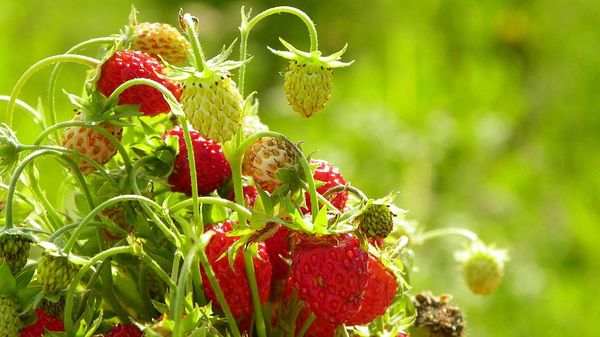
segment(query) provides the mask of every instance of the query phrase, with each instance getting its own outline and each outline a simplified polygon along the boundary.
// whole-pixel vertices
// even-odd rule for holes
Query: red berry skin
[[[226,256],[222,258],[221,257],[227,250],[240,237],[230,236],[226,234],[231,231],[233,222],[225,221],[225,222],[211,226],[211,230],[215,232],[206,248],[206,255],[228,304],[234,317],[239,318],[250,316],[253,311],[252,300],[242,252],[241,250],[237,255],[232,269]],[[269,296],[271,285],[272,268],[269,260],[269,256],[265,246],[262,242],[258,244],[258,257],[254,257],[253,260],[259,295],[261,303],[265,303]],[[204,270],[201,268],[203,283],[206,297],[218,306],[218,301],[216,295]]]
[[[109,333],[104,336],[106,337],[142,337],[143,333],[141,330],[134,325],[130,323],[128,324],[124,324],[126,325],[120,324],[114,325]]]
[[[256,199],[257,198],[259,194],[257,189],[253,186],[249,185],[244,185],[243,187],[243,191],[245,202],[247,207],[252,208],[254,206]],[[227,200],[234,201],[235,203],[235,192],[232,190],[226,197]]]
[[[401,332],[395,337],[410,337],[408,334]]]
[[[300,240],[292,252],[291,276],[299,297],[317,315],[334,324],[340,324],[345,322],[347,318],[359,310],[368,278],[368,254],[361,249],[358,238],[345,234],[334,236],[324,237],[316,240],[304,239]]]
[[[139,51],[125,50],[121,50],[114,53],[102,66],[100,78],[97,83],[97,87],[100,92],[107,97],[111,95],[118,86],[132,79],[141,78],[149,79],[158,82],[168,89],[175,97],[179,101],[181,97],[182,88],[179,83],[169,80],[164,72],[164,68],[161,63],[151,56],[145,53]],[[154,116],[161,113],[168,113],[171,109],[161,93],[156,89],[146,85],[137,85],[127,89],[119,95],[119,104],[123,105],[125,104],[140,105],[139,111],[148,116]]]
[[[32,324],[26,327],[21,330],[20,337],[39,337],[44,336],[46,331],[59,332],[64,332],[64,327],[63,322],[60,317],[53,317],[47,314],[40,308],[36,308],[35,311],[37,316],[37,320]]]
[[[196,130],[190,130],[190,134],[194,151],[195,162],[196,161],[198,188],[199,195],[206,195],[218,188],[227,180],[231,177],[231,168],[222,151],[220,144],[208,138],[201,136]],[[178,138],[179,150],[176,156],[173,170],[168,178],[168,182],[171,186],[172,191],[185,193],[189,196],[192,195],[188,156],[183,129],[177,125],[174,129],[168,131],[163,135],[163,139],[169,136],[174,136]]]
[[[290,267],[282,258],[282,257],[289,260],[290,256],[291,238],[292,231],[284,226],[280,226],[273,236],[265,240],[266,247],[272,267],[272,281],[283,280],[288,278]]]
[[[312,177],[317,181],[323,182],[325,184],[317,188],[317,192],[322,195],[332,188],[346,185],[346,181],[338,169],[326,161],[313,159],[310,164],[319,164]],[[348,198],[348,191],[343,191],[328,197],[333,206],[335,206],[338,210],[343,211]],[[305,193],[306,205],[306,209],[303,209],[303,213],[309,213],[311,209],[310,193]]]
[[[348,325],[362,325],[370,323],[377,317],[383,315],[392,302],[397,292],[398,284],[394,275],[384,267],[382,263],[375,257],[369,255],[368,268],[368,272],[369,276],[363,297],[361,307],[359,311],[349,317],[345,323]]]

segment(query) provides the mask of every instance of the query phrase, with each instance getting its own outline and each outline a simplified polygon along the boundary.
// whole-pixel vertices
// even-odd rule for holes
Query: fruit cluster
[[[33,336],[261,336],[403,336],[414,323],[421,333],[431,336],[461,336],[463,322],[458,309],[453,307],[452,326],[446,327],[437,313],[446,311],[447,296],[439,300],[430,294],[413,296],[409,276],[415,247],[436,236],[460,234],[471,242],[466,250],[457,254],[470,289],[477,294],[489,294],[500,285],[506,253],[482,244],[474,233],[456,229],[442,229],[421,233],[405,217],[405,212],[393,205],[394,194],[378,199],[369,199],[362,191],[351,185],[331,162],[306,156],[297,144],[261,123],[256,95],[244,93],[244,69],[250,61],[245,50],[250,30],[260,21],[275,13],[288,13],[299,17],[307,26],[311,39],[310,52],[301,51],[284,41],[287,51],[271,51],[289,61],[284,87],[291,108],[307,118],[322,110],[331,96],[333,69],[350,65],[339,60],[346,48],[329,56],[321,56],[313,22],[302,11],[289,7],[274,7],[252,17],[242,9],[240,60],[229,60],[234,44],[207,60],[197,34],[198,20],[188,13],[178,16],[181,31],[165,23],[138,23],[134,8],[127,26],[117,35],[89,40],[60,55],[41,60],[21,77],[8,101],[7,121],[0,129],[0,166],[6,192],[2,197],[3,227],[0,232],[0,337]],[[60,66],[65,61],[90,66],[80,97],[66,92],[76,114],[71,121],[57,122],[54,102]],[[67,169],[59,205],[51,203],[38,181],[45,175],[36,171],[35,158],[53,156]],[[26,81],[36,70],[53,64],[47,107],[35,109],[16,99]],[[43,129],[33,144],[20,143],[10,125],[15,105],[33,114],[34,119]],[[98,47],[98,58],[79,54],[83,48]]]

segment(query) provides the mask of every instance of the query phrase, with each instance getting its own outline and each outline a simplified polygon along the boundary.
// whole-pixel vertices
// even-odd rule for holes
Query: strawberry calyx
[[[266,47],[274,54],[291,61],[295,61],[300,65],[314,65],[326,68],[337,68],[350,66],[355,61],[345,62],[340,61],[341,57],[345,52],[347,48],[347,44],[340,50],[328,56],[322,56],[322,52],[318,51],[305,52],[300,50],[281,38],[278,39],[288,51],[284,51],[276,50],[270,47]]]

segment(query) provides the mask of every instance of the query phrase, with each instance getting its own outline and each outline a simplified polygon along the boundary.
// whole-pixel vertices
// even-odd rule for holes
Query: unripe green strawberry
[[[280,139],[269,137],[264,137],[257,140],[252,146],[247,149],[243,160],[242,171],[245,176],[252,176],[256,184],[260,185],[261,188],[269,192],[272,192],[281,185],[281,181],[277,175],[278,171],[284,168],[292,168],[296,163],[296,155],[294,150],[291,145]]]
[[[242,115],[243,99],[235,83],[231,78],[231,74],[227,71],[204,73],[204,76],[191,76],[183,82],[183,90],[181,103],[188,120],[197,131],[202,135],[210,138],[220,143],[230,140],[236,133],[241,123]]]
[[[262,132],[269,131],[269,127],[262,123],[258,115],[248,115],[243,118],[242,124],[244,135],[247,138],[257,133]]]
[[[288,65],[285,75],[284,87],[288,102],[292,108],[303,116],[308,118],[325,107],[331,97],[333,77],[333,71],[331,67],[327,67],[317,62],[303,62],[295,60],[291,60]]]
[[[77,273],[79,268],[74,264],[68,260],[67,256],[59,256],[53,255],[47,252],[44,252],[38,263],[37,270],[37,277],[39,282],[42,286],[42,289],[47,293],[52,293],[67,288],[72,279],[74,278]]]
[[[9,267],[13,275],[15,275],[21,271],[27,262],[29,256],[29,252],[32,240],[23,234],[13,233],[0,233],[0,265],[6,263]]]
[[[0,337],[19,337],[20,331],[22,327],[22,323],[19,317],[19,313],[20,307],[17,301],[11,297],[4,295],[0,295]]]
[[[488,295],[498,288],[502,280],[504,273],[504,264],[507,259],[507,255],[506,251],[487,246],[480,242],[475,242],[466,250],[456,254],[457,261],[462,262],[462,270],[464,278],[472,292],[479,295]]]
[[[331,96],[333,76],[333,68],[347,66],[351,64],[338,61],[345,51],[346,47],[338,52],[331,55],[323,57],[320,51],[312,51],[309,53],[301,51],[285,41],[280,39],[282,43],[289,51],[278,51],[268,48],[275,54],[290,60],[287,70],[285,74],[284,87],[288,101],[292,108],[303,116],[308,118],[312,116],[326,105]]]
[[[107,138],[98,132],[86,127],[74,126],[65,129],[63,138],[61,142],[64,147],[74,150],[81,154],[86,155],[100,164],[106,164],[116,154],[117,150],[115,145]],[[122,127],[113,124],[109,122],[101,122],[98,126],[104,129],[120,141],[122,138]],[[86,175],[96,170],[87,160],[79,160],[79,170]],[[77,121],[81,121],[86,119],[85,115],[80,112],[78,112],[73,119]]]
[[[153,56],[159,56],[167,62],[174,65],[181,65],[187,61],[187,54],[186,50],[190,47],[189,42],[181,35],[177,29],[170,25],[165,23],[155,23],[143,22],[135,25],[131,48],[135,50],[142,51]]]
[[[394,222],[393,221],[394,214],[392,213],[388,204],[370,203],[365,209],[356,219],[358,223],[360,231],[364,233],[367,237],[377,239],[384,239],[390,234],[393,229]]]

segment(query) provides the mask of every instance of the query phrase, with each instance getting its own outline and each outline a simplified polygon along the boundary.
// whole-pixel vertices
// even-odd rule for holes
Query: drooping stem
[[[92,67],[96,67],[99,65],[99,61],[93,58],[80,55],[67,54],[63,55],[57,55],[46,58],[34,64],[21,75],[14,87],[11,93],[6,112],[5,120],[8,125],[12,126],[14,106],[22,88],[29,78],[36,72],[46,66],[59,62],[70,62],[83,64]]]
[[[115,255],[122,254],[134,254],[133,248],[130,246],[122,246],[118,247],[114,247],[106,250],[93,257],[90,261],[83,265],[74,278],[69,284],[67,291],[65,304],[64,321],[65,330],[68,337],[75,336],[74,327],[74,323],[72,319],[73,300],[77,286],[85,274],[97,263]]]
[[[143,204],[146,203],[154,208],[165,217],[168,217],[161,205],[150,199],[139,195],[129,195],[125,194],[114,197],[105,201],[92,210],[84,217],[76,228],[67,242],[63,250],[65,253],[69,253],[81,233],[90,222],[95,217],[103,210],[117,203],[127,201],[137,201]],[[178,247],[180,246],[179,235],[177,235],[170,230],[160,222],[156,223],[156,224],[169,240]]]
[[[324,197],[328,197],[329,195],[345,191],[349,191],[364,202],[368,201],[368,197],[362,191],[355,187],[348,184],[347,185],[337,186],[330,189],[326,191],[323,195]]]
[[[209,262],[204,251],[200,250],[198,253],[199,259],[204,271],[209,279],[209,282],[214,291],[217,298],[218,302],[226,317],[226,320],[229,326],[234,337],[241,337],[240,333],[234,318],[232,314],[229,306],[225,298],[219,283]]]
[[[466,229],[459,228],[455,228],[449,227],[451,228],[444,228],[436,229],[425,232],[416,238],[415,242],[419,244],[422,244],[431,239],[448,236],[459,236],[471,241],[479,241],[478,236],[473,232]]]
[[[250,287],[257,331],[258,337],[266,337],[266,331],[259,291],[258,288],[253,260],[253,251],[256,251],[256,244],[252,244],[251,246],[246,248],[243,252],[246,271]]]
[[[56,85],[59,76],[62,69],[60,63],[54,66],[51,73],[49,81],[48,92],[49,124],[51,125],[56,124],[57,120],[56,111]],[[74,46],[68,50],[65,54],[72,54],[80,50],[94,46],[102,45],[116,42],[116,37],[102,37],[100,38],[96,38],[84,41]],[[57,139],[60,136],[56,133]]]
[[[39,121],[41,124],[42,129],[46,129],[46,125],[41,114],[35,109],[26,103],[19,99],[15,100],[15,104],[32,115],[32,116],[35,121]],[[0,95],[0,101],[5,101],[7,102],[11,100],[10,96],[2,95]]]
[[[202,72],[210,69],[205,66],[206,62],[206,59],[199,40],[199,36],[196,28],[195,19],[191,14],[186,13],[182,16],[185,23],[185,31],[192,48],[195,64],[197,71]]]
[[[318,35],[314,24],[308,15],[302,11],[296,8],[287,6],[281,6],[268,9],[258,14],[248,21],[244,7],[241,8],[242,16],[241,24],[239,28],[241,33],[240,46],[240,60],[242,63],[239,73],[239,83],[240,93],[244,95],[245,74],[247,55],[247,43],[250,32],[255,25],[262,20],[267,17],[274,14],[287,13],[297,16],[304,22],[308,30],[310,38],[310,51],[313,52],[318,50]]]

